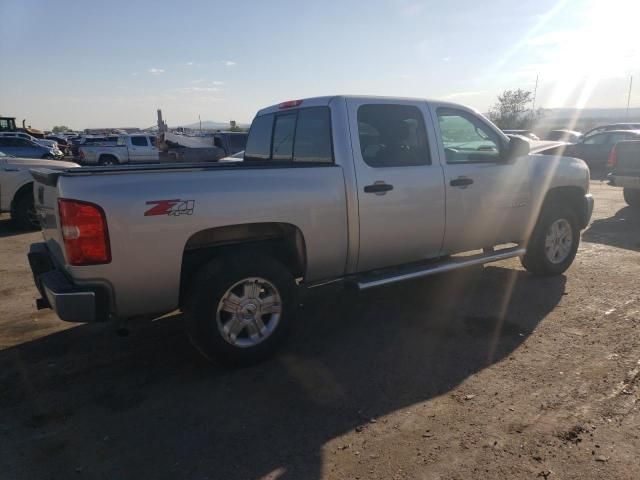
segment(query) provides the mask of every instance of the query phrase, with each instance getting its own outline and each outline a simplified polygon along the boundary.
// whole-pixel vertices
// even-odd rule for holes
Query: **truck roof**
[[[426,103],[436,102],[440,105],[466,109],[480,115],[480,113],[472,108],[459,104],[441,100],[416,97],[384,96],[358,95],[332,95],[330,96],[325,96],[305,98],[297,100],[290,100],[264,108],[258,111],[256,115],[257,116],[280,111],[284,108],[291,109],[306,107],[321,106],[328,106],[334,99],[369,99],[373,101],[399,101],[428,102]],[[287,104],[291,106],[282,107]]]

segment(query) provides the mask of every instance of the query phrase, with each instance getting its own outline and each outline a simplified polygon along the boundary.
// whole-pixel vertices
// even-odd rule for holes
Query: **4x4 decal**
[[[187,200],[173,199],[170,200],[147,201],[146,205],[155,205],[145,212],[143,216],[169,215],[169,216],[192,215],[194,210],[195,200]]]

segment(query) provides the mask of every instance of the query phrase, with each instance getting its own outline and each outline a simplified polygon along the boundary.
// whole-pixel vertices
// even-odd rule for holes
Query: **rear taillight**
[[[61,228],[68,260],[71,265],[78,266],[110,263],[111,257],[108,233],[105,215],[100,207],[91,203],[67,199],[58,199],[58,204]]]
[[[611,150],[608,157],[607,166],[609,168],[614,168],[617,164],[617,150],[615,145],[614,145]]]

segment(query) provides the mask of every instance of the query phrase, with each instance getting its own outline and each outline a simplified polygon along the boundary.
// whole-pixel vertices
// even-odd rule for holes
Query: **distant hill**
[[[630,108],[627,116],[626,108],[588,108],[584,109],[566,108],[555,108],[553,109],[544,109],[544,117],[551,119],[569,119],[575,116],[581,119],[593,118],[594,119],[611,119],[617,122],[625,122],[623,121],[635,122],[640,121],[640,108]]]
[[[539,135],[545,135],[547,131],[554,129],[571,129],[583,132],[599,125],[614,123],[635,122],[640,122],[640,108],[630,108],[627,115],[626,108],[588,108],[584,109],[566,108],[557,108],[553,109],[543,109],[542,117],[538,121],[533,130]]]

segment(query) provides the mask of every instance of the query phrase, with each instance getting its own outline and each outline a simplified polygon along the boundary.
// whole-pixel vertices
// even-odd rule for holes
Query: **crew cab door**
[[[357,181],[359,237],[358,271],[366,271],[436,257],[440,254],[444,232],[445,201],[442,170],[437,158],[433,128],[425,102],[347,98],[347,105]]]
[[[444,170],[446,194],[446,230],[444,244],[444,253],[455,253],[479,249],[505,243],[521,241],[525,235],[530,192],[529,171],[526,157],[509,160],[505,159],[509,142],[495,128],[474,112],[464,109],[432,104],[432,113],[438,134],[440,154]]]
[[[151,145],[147,136],[143,135],[133,135],[128,138],[130,138],[128,147],[129,155],[129,162],[148,163],[153,162],[157,160],[157,150],[154,145]]]

